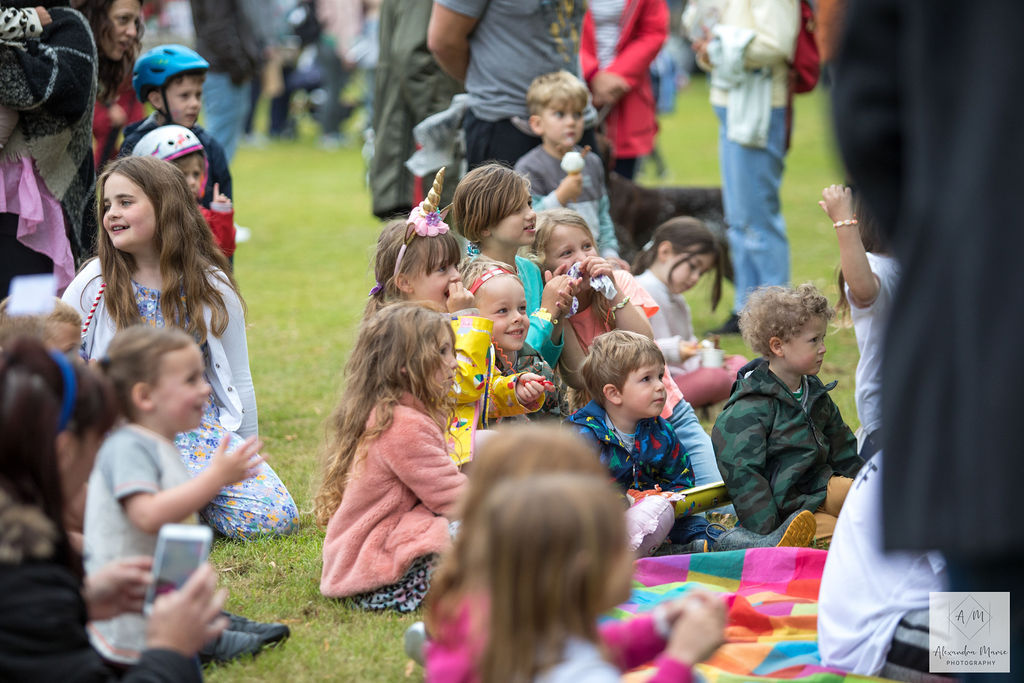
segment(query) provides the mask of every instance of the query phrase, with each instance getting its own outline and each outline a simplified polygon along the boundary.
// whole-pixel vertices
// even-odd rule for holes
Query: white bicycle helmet
[[[144,135],[136,144],[132,152],[133,156],[152,156],[165,161],[170,161],[198,151],[206,156],[203,146],[193,131],[185,127],[173,124],[159,127]]]

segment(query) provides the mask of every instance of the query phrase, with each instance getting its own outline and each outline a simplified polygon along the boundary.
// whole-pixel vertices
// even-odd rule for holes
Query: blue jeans
[[[230,163],[236,150],[250,107],[251,90],[249,81],[236,86],[227,73],[215,72],[207,72],[203,93],[204,127],[223,148],[227,159]]]
[[[691,468],[693,472],[696,486],[722,481],[710,437],[703,429],[691,405],[684,398],[674,408],[672,413],[668,419],[684,451],[689,458]]]
[[[767,146],[763,148],[745,147],[726,138],[726,108],[715,106],[714,110],[720,121],[719,148],[725,220],[728,226],[727,235],[734,272],[735,296],[733,311],[738,314],[745,305],[750,291],[764,285],[787,285],[790,277],[789,248],[785,225],[781,212],[779,193],[784,166],[785,146],[785,108],[774,108],[771,112]]]
[[[684,398],[675,407],[668,420],[689,459],[695,480],[695,486],[721,482],[723,479],[717,465],[717,461],[710,437],[701,425],[691,405]],[[724,513],[735,514],[735,507],[730,505],[716,511]]]

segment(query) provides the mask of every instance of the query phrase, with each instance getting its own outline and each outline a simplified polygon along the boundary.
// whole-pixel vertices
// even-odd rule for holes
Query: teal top
[[[524,287],[528,313],[530,314],[530,326],[526,339],[526,343],[541,354],[542,358],[554,369],[560,357],[563,347],[562,343],[556,343],[551,340],[553,324],[534,315],[541,306],[542,293],[544,286],[543,276],[538,266],[528,259],[517,255],[515,259],[515,265],[520,279]]]

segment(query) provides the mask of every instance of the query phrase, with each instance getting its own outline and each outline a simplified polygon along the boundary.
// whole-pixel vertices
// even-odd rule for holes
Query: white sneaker
[[[424,651],[427,638],[424,621],[417,621],[408,627],[404,635],[404,651],[409,658],[421,665],[424,665],[425,658]]]

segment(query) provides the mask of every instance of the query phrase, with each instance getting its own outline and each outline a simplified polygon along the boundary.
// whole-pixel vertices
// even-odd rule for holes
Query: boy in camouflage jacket
[[[765,534],[796,510],[814,511],[818,538],[830,536],[852,479],[864,461],[858,456],[856,440],[828,393],[837,383],[823,384],[817,376],[825,353],[824,336],[832,312],[827,301],[810,283],[797,288],[767,287],[754,291],[740,317],[740,328],[747,345],[763,356],[741,369],[725,407],[713,426],[712,439],[720,469],[743,527]]]

